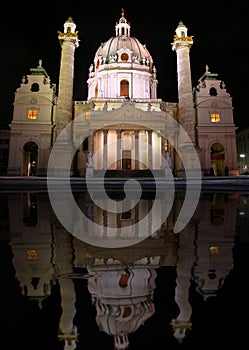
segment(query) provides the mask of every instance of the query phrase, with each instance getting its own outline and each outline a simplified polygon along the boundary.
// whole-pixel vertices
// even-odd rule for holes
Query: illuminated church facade
[[[157,97],[157,73],[153,59],[148,50],[137,38],[131,36],[130,25],[122,12],[121,17],[115,27],[115,35],[99,46],[89,70],[87,101],[73,101],[74,73],[74,55],[79,43],[76,25],[70,16],[64,24],[64,32],[59,32],[58,37],[61,48],[60,74],[57,95],[56,84],[52,83],[40,59],[38,67],[30,69],[30,74],[24,76],[20,85],[15,92],[13,116],[10,126],[10,138],[8,168],[8,176],[46,176],[51,152],[55,144],[59,142],[63,144],[60,161],[56,165],[57,171],[63,170],[65,160],[72,159],[69,175],[84,177],[90,168],[92,176],[99,176],[109,172],[109,176],[149,176],[149,170],[159,176],[164,174],[165,160],[175,176],[184,176],[184,165],[180,156],[182,151],[188,152],[190,146],[189,158],[193,157],[190,152],[197,154],[202,175],[238,175],[238,167],[236,141],[236,128],[234,124],[232,98],[216,73],[211,73],[208,67],[198,82],[198,86],[193,89],[191,80],[190,51],[194,38],[188,35],[186,26],[180,21],[172,41],[172,49],[176,54],[178,89],[178,102],[166,102]],[[181,136],[181,128],[185,131],[187,138]]]

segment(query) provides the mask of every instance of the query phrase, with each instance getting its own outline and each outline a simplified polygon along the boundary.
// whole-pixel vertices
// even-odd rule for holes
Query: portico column
[[[150,170],[152,167],[152,131],[150,130],[148,130],[148,146],[149,144],[148,153],[148,163]]]
[[[139,139],[139,131],[137,130],[135,130],[135,169],[138,170],[139,168],[139,141],[138,143]]]
[[[120,170],[121,168],[121,130],[117,130],[116,133],[117,131],[117,169]]]
[[[104,137],[103,140],[103,144],[104,148],[103,149],[103,168],[106,169],[107,169],[107,155],[108,157],[107,152],[107,138],[108,132],[107,130],[103,130]]]
[[[165,139],[162,135],[161,133],[161,154],[163,158],[165,155]],[[164,164],[163,165],[161,160],[161,168],[163,168]]]
[[[89,136],[89,152],[90,152],[94,153],[94,135],[92,132]]]

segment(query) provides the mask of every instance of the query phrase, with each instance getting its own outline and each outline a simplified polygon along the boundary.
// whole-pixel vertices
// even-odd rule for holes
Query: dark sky
[[[235,124],[240,127],[249,126],[249,119],[246,106],[248,98],[249,64],[247,52],[249,13],[239,0],[230,4],[224,1],[212,1],[206,2],[200,1],[168,2],[154,1],[146,5],[142,2],[116,1],[112,4],[107,1],[101,3],[93,2],[87,5],[85,1],[68,3],[44,0],[43,2],[24,2],[15,4],[8,2],[2,15],[1,36],[1,48],[0,123],[9,122],[12,118],[14,95],[15,91],[20,85],[23,75],[29,74],[29,69],[38,66],[38,59],[42,59],[43,65],[51,79],[58,87],[58,81],[61,49],[58,39],[58,31],[63,31],[64,22],[71,16],[75,22],[80,41],[79,46],[75,52],[75,69],[74,100],[87,100],[87,80],[89,67],[100,44],[115,35],[115,25],[121,16],[121,7],[125,9],[125,16],[131,27],[131,36],[136,37],[141,43],[146,45],[153,59],[157,70],[158,86],[158,97],[168,102],[178,102],[177,92],[176,53],[170,49],[178,22],[182,20],[188,29],[188,35],[194,35],[194,43],[190,51],[190,57],[193,87],[198,84],[198,80],[205,71],[206,63],[212,73],[218,73],[220,78],[225,82],[227,90],[233,98]]]

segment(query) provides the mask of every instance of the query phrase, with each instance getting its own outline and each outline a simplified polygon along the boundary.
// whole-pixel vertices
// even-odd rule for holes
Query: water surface
[[[89,220],[102,226],[103,232],[89,232],[89,227],[82,228],[90,235],[94,235],[96,243],[114,241],[107,230],[111,226],[116,229],[118,238],[123,241],[128,238],[119,234],[124,227],[128,229],[129,237],[127,246],[117,248],[91,244],[81,239],[79,233],[68,232],[55,215],[46,191],[18,192],[0,193],[0,241],[2,274],[1,293],[1,339],[11,348],[18,346],[27,349],[75,349],[79,350],[92,349],[191,349],[224,348],[245,343],[247,333],[249,257],[249,194],[245,192],[202,192],[195,212],[184,229],[178,233],[174,233],[174,225],[180,212],[184,197],[182,192],[177,192],[170,213],[155,234],[145,239],[136,239],[143,234],[132,229],[134,225],[148,214],[155,198],[153,191],[147,191],[135,207],[121,213],[110,213],[98,207],[85,191],[74,192],[74,198],[81,211]],[[65,207],[65,216],[74,228],[74,214],[70,207]],[[113,200],[118,202],[124,197],[116,190],[111,195]]]

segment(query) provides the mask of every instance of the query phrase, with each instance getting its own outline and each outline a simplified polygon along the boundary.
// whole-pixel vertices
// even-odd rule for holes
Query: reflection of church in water
[[[60,77],[58,87],[58,97],[56,93],[56,84],[52,83],[40,59],[38,67],[30,69],[30,74],[23,77],[20,87],[15,91],[13,118],[10,124],[10,140],[8,170],[9,175],[29,175],[46,176],[50,152],[62,131],[70,122],[74,120],[73,135],[56,166],[57,171],[62,170],[66,160],[73,158],[71,174],[84,177],[92,155],[94,155],[92,167],[93,176],[101,176],[107,169],[112,176],[150,176],[148,169],[152,169],[158,177],[163,175],[164,158],[166,158],[175,176],[184,175],[184,167],[196,167],[192,164],[183,164],[181,155],[184,154],[190,159],[196,156],[200,160],[202,175],[237,175],[238,171],[235,128],[233,117],[232,99],[216,73],[211,73],[208,67],[198,82],[197,88],[192,88],[190,61],[190,50],[193,44],[193,36],[188,36],[187,28],[181,21],[177,27],[171,48],[177,55],[178,102],[165,102],[157,97],[157,73],[153,59],[148,50],[137,38],[131,36],[131,27],[123,14],[115,26],[115,35],[99,46],[89,70],[87,101],[73,101],[74,59],[75,49],[80,45],[75,23],[70,17],[64,24],[64,32],[59,32],[59,41],[61,48]],[[188,139],[179,128],[180,124],[187,133]],[[194,153],[189,148],[190,144],[194,146]]]
[[[48,204],[47,194],[39,193],[5,194],[5,200],[8,206],[8,214],[11,218],[10,227],[10,245],[13,255],[12,262],[15,272],[15,278],[19,281],[21,294],[31,302],[37,301],[37,308],[46,309],[49,305],[48,300],[53,297],[53,284],[58,283],[60,297],[57,301],[61,308],[58,319],[58,340],[64,343],[64,349],[75,349],[78,342],[85,343],[88,336],[87,329],[91,319],[86,310],[95,309],[95,324],[98,328],[98,334],[93,337],[92,342],[104,333],[112,339],[115,349],[127,349],[130,342],[130,336],[143,329],[149,320],[153,320],[156,314],[162,312],[161,317],[171,319],[168,325],[172,330],[172,336],[182,342],[196,325],[192,324],[192,307],[189,296],[191,284],[205,303],[210,298],[216,296],[233,267],[233,254],[238,194],[202,194],[196,212],[190,221],[180,233],[173,233],[174,222],[182,204],[181,194],[177,195],[171,213],[156,234],[134,245],[118,249],[106,249],[90,245],[68,233],[58,221]],[[166,310],[162,300],[155,306],[155,294],[161,286],[157,278],[163,268],[175,269],[175,291],[171,303],[176,305],[176,311]],[[87,194],[82,192],[75,197],[80,208],[86,212]],[[141,207],[131,209],[131,218],[141,209],[144,213],[143,202]],[[91,210],[93,221],[95,213],[99,219],[100,213],[95,211],[94,204]],[[117,220],[130,220],[130,216],[120,218],[117,212]],[[166,286],[169,282],[166,278],[162,284]],[[166,298],[163,292],[159,297]],[[167,327],[166,322],[163,328]]]

